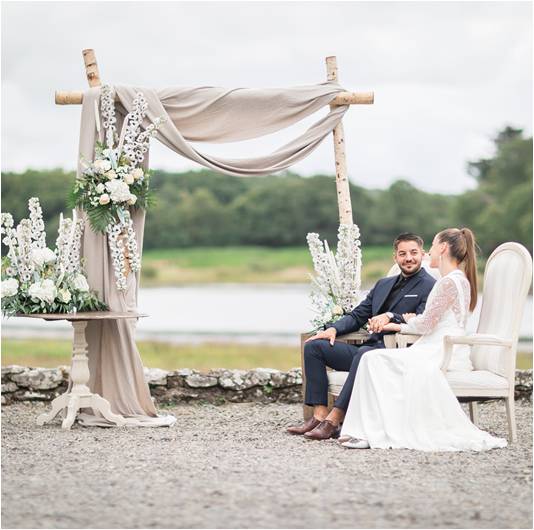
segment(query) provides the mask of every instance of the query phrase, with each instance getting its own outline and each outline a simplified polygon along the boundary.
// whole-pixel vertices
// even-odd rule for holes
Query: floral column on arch
[[[97,129],[99,133],[104,129],[104,142],[96,142],[94,162],[81,161],[84,171],[77,178],[71,191],[69,202],[72,207],[78,206],[85,210],[91,227],[94,231],[106,234],[114,269],[116,286],[119,291],[125,291],[127,287],[127,276],[129,272],[140,271],[141,261],[137,246],[136,236],[129,208],[146,208],[151,205],[150,182],[150,171],[144,170],[141,166],[149,147],[150,138],[156,135],[158,129],[165,120],[158,118],[144,130],[141,128],[148,106],[142,93],[137,93],[130,112],[126,116],[120,137],[117,135],[114,96],[114,89],[105,84],[101,89],[100,108],[102,122],[97,118]]]
[[[362,300],[363,296],[361,289],[361,252],[360,231],[356,224],[347,225],[341,224],[338,230],[338,243],[335,256],[330,249],[327,241],[321,242],[317,233],[308,233],[307,240],[314,266],[315,276],[311,276],[312,286],[310,297],[312,304],[312,309],[315,315],[310,322],[315,329],[322,329],[325,324],[334,322],[349,312]]]

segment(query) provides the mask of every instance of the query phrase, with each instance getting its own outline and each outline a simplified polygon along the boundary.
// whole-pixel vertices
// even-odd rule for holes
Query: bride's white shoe
[[[356,438],[350,438],[349,440],[342,443],[340,444],[344,447],[352,449],[366,449],[370,448],[368,441]]]

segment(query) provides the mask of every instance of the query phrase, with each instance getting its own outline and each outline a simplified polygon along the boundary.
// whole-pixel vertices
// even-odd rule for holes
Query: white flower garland
[[[317,233],[310,233],[306,236],[315,271],[315,277],[311,275],[312,287],[310,295],[313,310],[316,315],[311,322],[314,328],[319,328],[328,322],[332,322],[349,312],[358,304],[362,297],[361,289],[361,256],[360,231],[356,224],[350,225],[340,225],[338,232],[338,243],[336,256],[330,249],[326,240],[322,244]]]
[[[120,290],[126,290],[127,286],[126,269],[126,262],[128,262],[129,267],[132,272],[138,272],[141,267],[140,257],[138,251],[136,236],[132,221],[129,212],[125,211],[124,220],[116,224],[109,225],[107,230],[108,240],[116,281],[117,288]],[[126,245],[123,243],[126,239]]]
[[[116,139],[116,120],[113,87],[105,84],[101,90],[100,106],[107,147],[101,154],[106,158],[95,160],[92,166],[97,173],[106,175],[109,180],[105,185],[99,184],[95,189],[100,195],[93,200],[102,205],[113,204],[119,205],[119,220],[106,226],[106,232],[118,290],[123,291],[127,288],[126,274],[126,262],[132,272],[138,272],[141,267],[141,259],[138,249],[136,235],[129,211],[127,206],[136,204],[137,197],[130,192],[129,186],[136,182],[143,182],[145,177],[141,165],[149,148],[150,139],[156,135],[159,128],[165,120],[158,118],[143,131],[141,128],[148,109],[148,104],[143,94],[138,92],[133,101],[131,110],[126,116],[123,130],[117,146],[114,147]],[[122,160],[126,159],[126,165]]]

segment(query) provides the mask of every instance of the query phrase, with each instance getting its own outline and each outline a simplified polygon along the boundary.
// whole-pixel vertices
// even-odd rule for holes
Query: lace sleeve
[[[444,278],[436,284],[434,288],[436,290],[429,299],[426,306],[425,311],[421,314],[409,320],[407,324],[401,324],[401,332],[405,333],[428,334],[434,329],[447,310],[452,308],[458,297],[455,281],[450,278]]]

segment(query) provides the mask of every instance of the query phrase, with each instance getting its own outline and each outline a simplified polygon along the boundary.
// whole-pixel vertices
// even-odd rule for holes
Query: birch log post
[[[342,121],[335,128],[333,132],[335,157],[336,177],[336,184],[340,224],[352,224],[353,222],[351,202],[346,160],[344,131]],[[330,56],[326,58],[327,76],[327,81],[338,81],[337,68],[337,60],[335,56]]]
[[[84,49],[82,51],[85,67],[88,82],[90,87],[100,86],[101,82],[97,64],[96,59],[95,53],[93,49]]]

